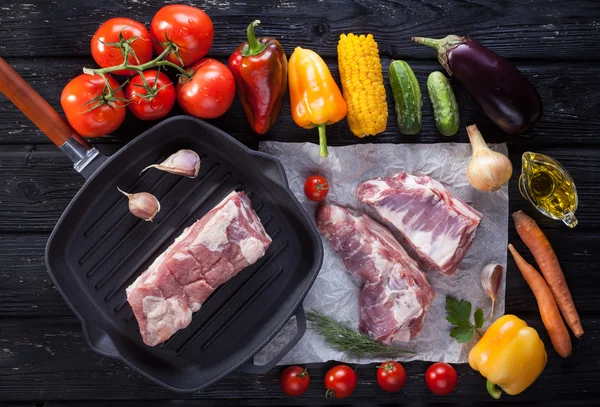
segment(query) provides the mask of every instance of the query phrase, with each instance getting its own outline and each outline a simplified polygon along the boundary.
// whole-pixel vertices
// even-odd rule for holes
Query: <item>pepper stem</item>
[[[260,24],[260,20],[256,20],[249,24],[247,30],[247,34],[248,46],[244,48],[242,55],[245,56],[252,56],[260,54],[266,47],[266,45],[259,42],[255,35],[255,28]]]
[[[321,124],[317,126],[319,134],[320,153],[320,157],[327,157],[328,155],[327,143],[326,134],[326,126],[325,124]]]
[[[486,387],[488,392],[494,399],[498,399],[501,397],[502,391],[496,388],[496,385],[488,380],[486,380]]]

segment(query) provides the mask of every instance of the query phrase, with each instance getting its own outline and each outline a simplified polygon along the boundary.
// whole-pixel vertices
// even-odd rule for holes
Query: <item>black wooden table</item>
[[[508,142],[510,157],[516,170],[510,185],[510,211],[522,209],[535,218],[551,240],[560,259],[583,322],[585,335],[574,343],[573,356],[563,361],[551,348],[531,292],[509,258],[506,311],[519,315],[539,331],[548,348],[548,366],[534,385],[519,396],[495,402],[487,395],[483,378],[465,364],[456,366],[460,376],[456,392],[443,398],[428,394],[423,378],[427,363],[406,363],[409,380],[400,394],[386,394],[377,388],[374,365],[358,367],[359,385],[348,403],[461,404],[542,403],[549,405],[598,405],[600,369],[600,251],[599,247],[600,159],[600,6],[596,0],[559,1],[555,0],[500,1],[488,0],[307,1],[295,0],[208,0],[195,3],[209,13],[215,25],[215,40],[209,56],[225,60],[244,37],[247,23],[259,17],[263,23],[258,34],[278,37],[289,56],[296,45],[313,49],[325,57],[337,78],[336,47],[340,32],[375,33],[386,72],[391,59],[405,59],[412,65],[423,87],[428,73],[440,69],[432,49],[410,43],[410,36],[442,37],[447,34],[468,34],[518,65],[538,89],[544,101],[544,116],[537,126],[524,137],[507,136],[490,123],[460,85],[454,84],[461,111],[461,132],[454,138],[441,137],[435,129],[427,96],[424,100],[423,130],[416,136],[401,136],[397,129],[392,108],[386,132],[367,142],[388,143],[468,142],[464,126],[476,122],[489,142]],[[309,366],[313,384],[303,398],[286,398],[279,389],[278,368],[263,376],[235,374],[194,395],[181,395],[164,390],[117,361],[94,354],[85,343],[78,321],[51,283],[44,264],[44,246],[55,222],[84,181],[61,152],[5,98],[0,95],[0,405],[47,406],[102,406],[121,401],[134,406],[166,406],[198,403],[224,405],[313,405],[339,402],[325,401],[321,381],[329,364]],[[96,0],[19,2],[11,0],[0,0],[0,54],[58,110],[60,93],[67,81],[94,63],[89,54],[89,39],[97,27],[109,17],[124,16],[148,23],[164,2],[154,0],[102,1]],[[570,171],[579,189],[579,225],[574,230],[540,215],[520,196],[516,185],[522,152],[537,151],[559,159]],[[229,111],[213,123],[255,149],[261,139],[285,141],[316,141],[316,132],[302,130],[292,122],[287,101],[275,127],[263,138],[251,133],[237,100]],[[96,146],[109,155],[151,125],[129,118],[115,134],[95,141]],[[332,146],[361,142],[350,133],[345,122],[328,128],[329,141]],[[510,222],[510,240],[524,250]]]

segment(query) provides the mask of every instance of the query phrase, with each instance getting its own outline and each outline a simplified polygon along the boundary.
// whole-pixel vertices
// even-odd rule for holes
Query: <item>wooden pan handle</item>
[[[0,57],[0,91],[10,100],[55,144],[60,147],[71,138],[75,139],[88,150],[92,147],[80,137],[59,114],[20,76]]]

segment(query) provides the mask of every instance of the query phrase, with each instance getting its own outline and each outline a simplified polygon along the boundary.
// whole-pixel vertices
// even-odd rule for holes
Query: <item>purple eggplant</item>
[[[479,43],[465,36],[450,35],[442,39],[434,39],[418,37],[411,38],[414,42],[435,48],[438,52],[438,59],[450,76],[456,77],[463,85],[471,95],[481,106],[485,114],[499,127],[505,132],[511,134],[519,134],[524,132],[541,118],[542,110],[542,103],[540,95],[535,88],[519,70],[507,60],[499,56]]]

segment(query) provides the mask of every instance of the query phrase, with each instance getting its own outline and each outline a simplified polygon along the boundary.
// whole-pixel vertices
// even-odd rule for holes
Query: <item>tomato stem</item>
[[[189,79],[193,76],[184,69],[176,64],[173,63],[169,61],[164,60],[162,61],[158,61],[155,66],[166,66],[171,67],[179,71],[179,73],[183,75]]]
[[[104,100],[108,101],[109,100],[113,97],[112,87],[111,86],[106,76],[107,75],[101,74],[100,75],[105,84],[106,93],[104,95]]]
[[[175,69],[182,75],[190,79],[193,75],[189,73],[183,68],[165,59],[175,46],[173,43],[168,43],[162,53],[152,60],[146,63],[139,65],[129,65],[127,57],[124,57],[123,63],[119,65],[103,68],[93,69],[87,68],[83,68],[83,73],[91,75],[102,75],[121,70],[134,70],[140,73],[145,70],[161,66],[167,66]],[[129,45],[125,42],[124,49],[128,49]],[[126,56],[128,52],[123,51]]]
[[[378,369],[384,369],[385,372],[389,372],[389,371],[394,369],[394,363],[390,362],[392,361],[387,361],[379,366],[378,365]]]
[[[335,390],[331,389],[329,389],[327,390],[325,395],[326,399],[330,399],[330,398],[334,397],[335,393]]]

